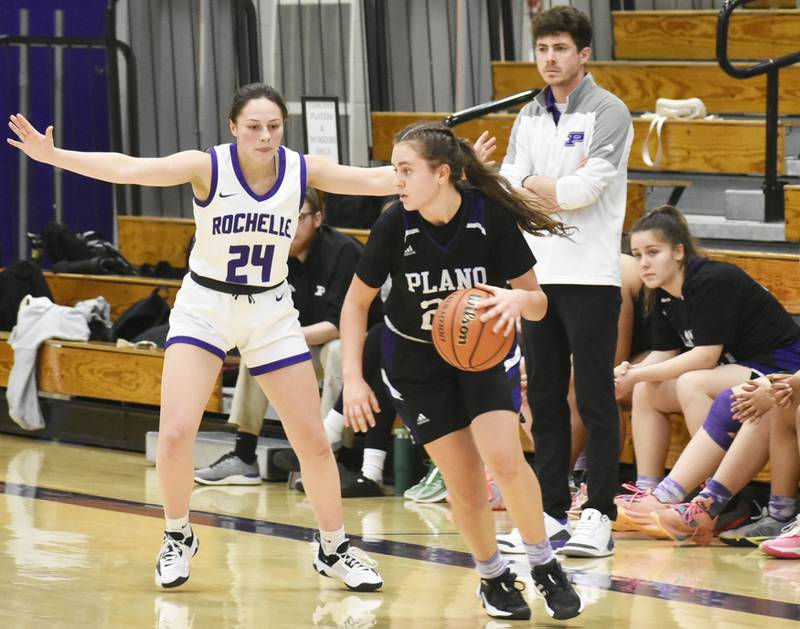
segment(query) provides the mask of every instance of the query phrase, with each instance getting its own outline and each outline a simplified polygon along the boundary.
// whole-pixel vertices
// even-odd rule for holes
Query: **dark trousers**
[[[547,315],[539,322],[523,321],[523,342],[528,378],[528,399],[533,415],[533,433],[535,445],[535,467],[542,489],[544,510],[554,517],[563,518],[571,503],[568,482],[571,442],[570,415],[567,399],[572,355],[577,404],[587,431],[587,469],[588,501],[583,508],[593,508],[613,519],[617,518],[613,498],[618,489],[618,471],[620,448],[619,415],[614,393],[613,372],[621,296],[619,287],[582,285],[543,285],[549,301]]]

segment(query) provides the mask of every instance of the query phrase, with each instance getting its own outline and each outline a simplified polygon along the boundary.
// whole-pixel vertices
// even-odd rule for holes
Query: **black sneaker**
[[[560,620],[566,620],[577,616],[583,611],[584,603],[565,574],[557,559],[553,558],[550,562],[533,567],[531,574],[535,585],[545,600],[545,609],[551,617]]]
[[[272,458],[272,463],[281,470],[288,472],[300,472],[300,465],[299,460],[294,450],[290,448],[286,448],[275,453]]]
[[[360,474],[358,476],[348,481],[342,478],[341,494],[343,498],[378,497],[385,495],[380,485],[373,480]]]
[[[489,616],[496,618],[502,618],[512,620],[529,620],[532,612],[522,595],[524,584],[517,580],[517,575],[508,568],[503,574],[492,579],[481,578],[478,595],[484,608]]]

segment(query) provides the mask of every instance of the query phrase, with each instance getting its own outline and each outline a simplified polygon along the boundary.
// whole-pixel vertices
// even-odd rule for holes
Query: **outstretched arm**
[[[32,159],[92,178],[113,183],[166,187],[191,182],[198,194],[208,187],[211,177],[211,160],[209,155],[200,151],[185,151],[161,158],[138,158],[119,153],[72,151],[56,148],[53,139],[53,127],[49,126],[43,135],[23,116],[19,114],[10,116],[9,127],[18,139],[7,139],[8,143],[22,151]]]
[[[397,193],[394,183],[394,168],[390,166],[369,168],[343,166],[317,156],[305,155],[308,171],[308,184],[313,187],[328,192],[343,194],[373,196],[388,196]]]

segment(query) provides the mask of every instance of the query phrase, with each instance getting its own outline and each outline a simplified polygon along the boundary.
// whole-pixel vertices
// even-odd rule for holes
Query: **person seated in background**
[[[383,473],[387,454],[393,442],[391,432],[397,414],[389,394],[383,383],[380,366],[380,341],[385,325],[381,322],[372,325],[365,339],[363,357],[363,377],[371,386],[378,400],[380,411],[375,413],[376,424],[364,432],[362,465],[358,475],[351,478],[342,473],[342,497],[347,498],[384,496]],[[343,400],[341,392],[336,402],[323,419],[324,427],[333,451],[338,452],[343,446],[345,426],[345,419],[343,413]],[[274,464],[285,471],[296,472],[300,470],[299,461],[293,450],[289,449],[275,453]],[[292,487],[302,490],[302,482],[300,478]]]
[[[742,421],[757,421],[765,406],[770,402],[775,408],[770,419],[777,428],[771,432],[770,449],[772,494],[770,500],[770,507],[754,525],[762,524],[761,530],[747,530],[744,539],[758,546],[763,553],[783,559],[800,559],[800,515],[796,493],[800,479],[800,372],[774,383],[766,396],[762,394],[759,401],[751,400],[755,391],[745,393],[737,398],[736,418]],[[783,523],[793,507],[796,514],[795,518],[788,517],[788,521],[777,533],[777,525]],[[772,497],[778,495],[781,499],[773,508]],[[778,494],[778,483],[784,488],[783,495]],[[770,518],[776,520],[775,526],[771,526]],[[765,405],[758,409],[758,401]],[[788,393],[783,387],[789,385]]]
[[[618,504],[618,530],[637,530],[659,539],[689,540],[701,544],[709,544],[715,534],[720,533],[720,541],[733,546],[757,546],[760,542],[777,537],[794,516],[797,508],[796,495],[800,472],[794,424],[796,402],[791,406],[791,387],[787,382],[789,374],[771,374],[742,384],[718,396],[703,426],[697,431],[683,451],[667,477],[653,490],[634,490],[633,495],[620,496]],[[772,489],[767,507],[748,523],[742,524],[751,514],[748,508],[745,514],[732,513],[733,519],[720,517],[729,501],[745,487],[770,459],[772,471]],[[693,501],[685,503],[686,497],[705,481],[705,486]],[[724,413],[725,422],[719,422]]]
[[[307,188],[303,207],[299,213],[297,227],[290,249],[288,282],[306,341],[311,351],[317,374],[322,376],[321,412],[324,417],[332,407],[342,389],[339,317],[345,295],[363,248],[360,243],[324,224],[318,193],[313,188]],[[256,460],[257,441],[269,403],[253,377],[242,362],[233,398],[229,422],[237,426],[235,447],[212,464],[195,472],[195,482],[207,485],[248,485],[261,483],[261,478]]]
[[[682,214],[672,206],[662,206],[639,220],[631,229],[631,247],[648,294],[646,303],[652,320],[653,350],[646,359],[635,365],[624,361],[614,370],[618,397],[632,391],[632,425],[637,468],[636,490],[654,490],[662,480],[671,436],[670,413],[682,412],[690,434],[695,435],[703,425],[706,434],[697,439],[715,442],[722,452],[732,429],[731,388],[751,379],[782,372],[794,372],[800,369],[800,329],[776,298],[737,266],[702,257]],[[730,498],[730,490],[712,478],[704,489],[705,500],[699,504],[711,519],[716,517]],[[617,507],[625,506],[636,493],[616,498]],[[696,516],[695,510],[682,509],[685,518]]]

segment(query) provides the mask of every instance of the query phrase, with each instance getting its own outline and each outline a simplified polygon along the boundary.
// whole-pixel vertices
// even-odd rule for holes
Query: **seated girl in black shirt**
[[[618,394],[633,389],[632,412],[634,446],[637,462],[637,489],[644,491],[656,489],[663,476],[670,438],[669,413],[683,412],[692,439],[692,448],[703,465],[720,463],[740,425],[733,417],[731,387],[769,374],[794,372],[800,369],[800,330],[778,300],[737,266],[701,257],[683,216],[674,208],[665,205],[639,220],[631,231],[631,246],[647,291],[647,306],[651,315],[653,352],[637,366],[624,362],[614,370]],[[720,512],[731,495],[727,487],[712,479],[703,491],[701,502],[682,506],[677,515],[684,524],[702,521],[709,524]],[[666,502],[678,502],[692,487],[683,487],[667,479],[658,488]],[[635,495],[618,497],[618,507],[635,501]],[[663,523],[673,538],[685,533]]]

